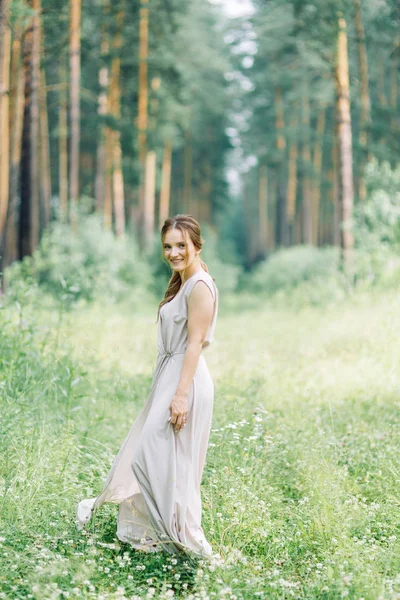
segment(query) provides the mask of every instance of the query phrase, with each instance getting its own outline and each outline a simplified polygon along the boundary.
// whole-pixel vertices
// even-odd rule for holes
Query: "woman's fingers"
[[[176,413],[171,416],[171,425],[173,425],[176,432],[178,432],[183,428],[186,423],[187,417],[187,413]]]
[[[178,418],[179,432],[182,429],[185,423],[185,419],[184,415],[180,415],[179,420]]]

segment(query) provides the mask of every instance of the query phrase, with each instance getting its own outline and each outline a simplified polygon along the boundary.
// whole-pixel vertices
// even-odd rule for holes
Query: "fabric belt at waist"
[[[186,351],[181,352],[175,351],[165,351],[163,352],[159,352],[158,355],[164,357],[164,356],[169,357],[176,355],[184,355]]]

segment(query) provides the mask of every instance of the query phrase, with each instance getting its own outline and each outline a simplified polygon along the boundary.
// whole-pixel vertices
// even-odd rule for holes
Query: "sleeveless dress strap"
[[[212,294],[214,301],[216,300],[217,296],[217,290],[214,281],[210,275],[204,271],[200,271],[194,275],[187,281],[184,292],[184,295],[187,301],[194,287],[198,281],[203,281],[209,288]]]

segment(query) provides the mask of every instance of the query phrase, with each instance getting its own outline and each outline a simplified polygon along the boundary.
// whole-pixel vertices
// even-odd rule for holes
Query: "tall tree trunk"
[[[32,41],[32,76],[30,124],[30,140],[31,144],[30,161],[30,177],[31,181],[30,186],[31,199],[30,204],[30,252],[32,254],[39,244],[40,228],[40,164],[39,160],[40,154],[39,92],[40,82],[40,60],[41,38],[41,21],[40,23],[41,0],[32,0],[32,7],[35,12],[33,18]]]
[[[23,127],[21,150],[20,208],[19,221],[19,233],[18,237],[19,245],[18,251],[20,259],[30,254],[31,248],[30,214],[31,212],[31,162],[30,157],[32,149],[31,144],[31,105],[32,83],[32,35],[33,31],[32,24],[30,24],[25,34],[23,44],[24,95],[24,104]]]
[[[162,168],[162,175],[160,197],[159,222],[159,228],[161,228],[165,220],[168,218],[170,209],[170,197],[171,177],[172,155],[172,145],[170,140],[167,140],[164,145],[164,150]]]
[[[286,218],[288,226],[288,243],[293,245],[295,236],[294,233],[294,226],[296,210],[297,186],[297,166],[298,154],[297,129],[298,125],[297,110],[297,105],[294,109],[294,114],[291,120],[290,127],[293,137],[290,142],[289,148],[288,167],[287,205],[286,206]]]
[[[9,99],[10,77],[11,34],[9,23],[9,0],[0,0],[0,257],[3,253],[5,227],[8,208],[9,182],[9,160],[10,140],[9,117]]]
[[[79,174],[80,152],[80,67],[81,60],[80,57],[81,35],[81,0],[70,0],[70,62],[70,127],[71,131],[70,146],[70,177],[69,186],[70,190],[71,214],[71,222],[74,226],[76,219],[75,209],[79,196]]]
[[[24,92],[25,78],[21,54],[21,31],[17,29],[13,42],[12,61],[12,75],[11,79],[13,83],[11,100],[12,110],[10,117],[11,146],[10,147],[10,167],[9,200],[5,239],[3,267],[7,266],[18,258],[18,222],[19,197],[19,189],[21,154],[22,131],[24,110]]]
[[[277,243],[276,231],[277,227],[277,216],[278,212],[277,208],[278,202],[278,184],[279,186],[277,170],[275,169],[270,169],[269,186],[268,190],[269,206],[268,231],[268,247],[269,251],[273,251],[276,247]]]
[[[202,221],[210,225],[212,221],[212,200],[211,196],[212,188],[212,168],[209,157],[206,156],[203,163],[203,181],[201,187],[201,215]]]
[[[341,225],[340,231],[341,235],[342,265],[345,271],[350,275],[352,268],[352,254],[354,242],[351,225],[353,206],[353,181],[352,134],[350,108],[349,73],[346,22],[343,17],[339,17],[339,21],[336,69],[337,120],[337,131],[339,158],[339,194]]]
[[[115,232],[118,237],[122,236],[125,232],[125,206],[124,185],[122,167],[122,153],[120,141],[120,135],[119,131],[114,131],[113,150],[113,186],[114,208],[115,228]]]
[[[67,87],[67,71],[65,67],[65,58],[61,55],[59,66],[59,79],[60,83],[59,94],[59,118],[58,123],[59,135],[58,139],[59,163],[59,185],[58,185],[60,208],[60,215],[62,221],[68,220],[68,110]]]
[[[259,246],[258,255],[264,258],[267,254],[268,250],[268,168],[266,164],[260,164],[259,169],[258,194],[258,232]]]
[[[145,209],[144,213],[145,217],[144,225],[145,233],[144,240],[145,238],[146,249],[150,249],[154,231],[154,220],[155,198],[156,159],[156,153],[153,151],[149,151],[147,155],[146,166],[146,175],[145,198]]]
[[[311,163],[311,156],[309,136],[310,128],[310,112],[308,90],[305,90],[303,94],[303,99],[302,122],[304,131],[303,136],[302,148],[303,178],[302,192],[303,210],[303,242],[306,244],[312,244],[312,191],[310,179]]]
[[[113,131],[108,127],[106,127],[105,136],[105,158],[104,181],[104,194],[103,217],[104,225],[106,229],[111,230],[112,228],[112,214],[113,210],[112,195],[112,177],[113,155],[112,151]]]
[[[312,202],[312,232],[313,244],[318,245],[319,220],[320,214],[321,179],[322,170],[323,148],[323,138],[326,120],[326,108],[321,108],[318,113],[317,119],[316,134],[313,155],[313,179]]]
[[[246,173],[243,177],[243,203],[244,221],[246,245],[246,267],[250,268],[252,265],[257,252],[256,241],[256,237],[254,234],[253,213],[253,209],[251,200],[252,196],[250,186],[250,174]]]
[[[337,130],[335,133],[332,145],[332,187],[331,191],[332,195],[333,213],[334,216],[333,221],[333,228],[332,243],[336,246],[340,247],[340,214],[339,191],[339,168],[338,145]]]
[[[284,135],[284,106],[283,99],[282,90],[279,86],[275,91],[275,114],[276,136],[276,148],[279,150],[284,150],[286,146],[286,143]]]
[[[115,221],[115,231],[117,236],[123,235],[125,231],[125,210],[124,185],[122,167],[122,154],[119,128],[112,131],[112,146],[113,168],[112,176],[113,184],[114,213]],[[119,6],[116,22],[116,32],[113,44],[113,49],[114,55],[112,61],[111,73],[110,96],[111,113],[118,125],[121,117],[121,99],[120,76],[120,65],[121,63],[119,54],[122,46],[122,30],[125,14],[125,2],[121,0]]]
[[[366,200],[366,188],[364,174],[365,165],[367,161],[368,143],[368,137],[371,114],[371,107],[369,91],[368,62],[365,40],[365,35],[362,17],[361,4],[361,0],[353,0],[355,15],[355,25],[357,36],[359,62],[359,66],[361,89],[361,100],[360,123],[359,141],[361,152],[361,158],[359,167],[358,188],[358,196],[360,201],[363,202]]]
[[[379,53],[378,76],[378,96],[381,106],[386,107],[388,103],[386,95],[385,82],[385,63],[382,51]]]
[[[189,127],[185,134],[184,159],[184,212],[189,213],[191,209],[192,181],[192,150],[191,133]]]
[[[145,213],[145,198],[146,176],[147,138],[148,106],[148,70],[147,66],[148,54],[148,38],[149,16],[148,0],[140,0],[139,33],[139,81],[138,104],[138,118],[137,122],[138,132],[138,148],[140,167],[140,177],[139,196],[140,210],[139,212],[141,224],[146,220]],[[141,242],[142,246],[147,244],[147,240],[143,239]]]
[[[397,89],[398,69],[399,65],[400,43],[400,35],[397,33],[394,43],[391,60],[390,69],[390,105],[392,112],[391,125],[392,129],[396,129],[396,121],[397,117],[396,113],[397,109],[397,96],[398,94]]]
[[[108,101],[109,71],[108,64],[109,44],[107,26],[110,6],[108,0],[104,7],[104,24],[101,31],[101,50],[102,64],[99,70],[98,78],[99,84],[98,107],[97,111],[99,116],[100,124],[99,140],[97,146],[96,169],[95,189],[96,209],[99,215],[103,213],[106,193],[111,196],[109,189],[106,192],[106,182],[105,178],[106,166],[106,128],[104,120],[108,112]]]
[[[49,137],[48,118],[47,101],[46,80],[44,68],[41,69],[41,81],[39,98],[40,106],[40,190],[40,194],[43,211],[43,216],[42,223],[44,228],[48,227],[51,217],[51,184],[50,161],[50,146]]]
[[[287,229],[285,205],[286,198],[284,176],[284,153],[286,146],[286,141],[284,133],[285,122],[284,113],[284,104],[282,90],[279,86],[275,91],[275,118],[276,138],[277,160],[276,176],[277,180],[277,192],[275,205],[276,209],[276,229],[275,234],[278,245],[286,245],[287,241]]]

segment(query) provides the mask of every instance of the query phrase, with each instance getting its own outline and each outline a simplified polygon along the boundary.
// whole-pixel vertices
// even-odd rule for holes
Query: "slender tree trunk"
[[[361,4],[361,0],[353,0],[355,15],[355,26],[357,35],[360,79],[361,89],[361,101],[360,124],[360,143],[362,147],[366,147],[368,140],[368,130],[370,122],[370,117],[371,107],[369,91],[368,60],[365,39],[365,35],[362,17]]]
[[[149,15],[148,0],[140,0],[139,33],[139,82],[138,105],[138,119],[137,123],[138,131],[138,149],[140,165],[140,177],[139,196],[140,210],[139,212],[141,224],[148,220],[145,216],[145,193],[146,181],[147,133],[148,111],[148,70],[147,66],[148,54],[148,37]],[[143,239],[141,242],[142,246],[147,244],[147,240]]]
[[[358,189],[358,196],[360,201],[363,202],[366,200],[366,188],[364,174],[365,165],[367,161],[368,145],[368,137],[371,115],[371,107],[369,91],[368,62],[365,40],[365,35],[362,17],[361,4],[361,0],[353,0],[355,15],[355,26],[357,35],[359,62],[359,66],[361,89],[360,133],[359,134],[359,142],[362,156],[361,157],[359,168]]]
[[[190,129],[187,129],[185,135],[184,160],[184,212],[189,213],[191,209],[192,181],[192,149],[191,134]]]
[[[59,187],[60,215],[62,221],[68,220],[68,110],[67,87],[67,71],[65,67],[65,59],[61,55],[59,66],[59,79],[60,83],[59,96],[59,120],[58,124],[59,130],[59,135],[58,139],[59,145]]]
[[[40,182],[41,194],[40,194],[43,210],[43,228],[47,227],[51,218],[51,184],[50,161],[50,146],[49,137],[48,118],[47,101],[46,80],[44,68],[41,69],[41,80],[39,100],[40,102]]]
[[[276,169],[270,169],[269,185],[268,194],[269,203],[268,234],[268,247],[269,251],[273,251],[276,247],[277,243],[276,228],[277,230],[277,212],[278,198],[277,200],[278,192],[278,175]]]
[[[341,242],[340,237],[340,215],[339,192],[339,165],[338,148],[337,131],[335,134],[332,146],[332,172],[333,182],[332,189],[332,198],[334,218],[333,219],[333,231],[332,240],[334,245],[339,247]]]
[[[35,11],[33,18],[32,41],[32,76],[30,126],[30,138],[31,142],[30,163],[30,177],[31,181],[30,188],[31,195],[30,208],[30,253],[33,253],[38,246],[40,234],[40,164],[39,160],[40,154],[39,92],[40,82],[40,60],[41,38],[41,25],[40,20],[41,0],[32,0],[32,7]]]
[[[396,46],[393,51],[390,68],[390,102],[391,108],[396,109],[397,105],[397,72],[398,68],[397,53]]]
[[[319,220],[320,216],[321,177],[322,173],[323,146],[323,138],[325,129],[326,117],[326,109],[322,107],[318,113],[316,131],[316,136],[313,155],[313,175],[312,212],[312,232],[313,244],[318,245]]]
[[[80,152],[80,70],[81,22],[81,0],[70,0],[70,62],[70,127],[71,131],[70,146],[70,178],[69,182],[70,198],[71,222],[74,226],[76,219],[75,209],[79,196],[79,174]]]
[[[298,125],[297,110],[297,105],[294,110],[294,114],[291,120],[290,127],[293,136],[289,146],[288,169],[287,203],[286,208],[286,218],[288,226],[288,244],[294,244],[294,226],[296,210],[297,186],[297,164],[298,156],[297,129]]]
[[[204,161],[203,174],[204,172],[204,179],[201,187],[202,189],[202,195],[201,199],[202,207],[202,220],[206,223],[211,224],[212,220],[212,202],[211,198],[212,186],[212,168],[209,157],[207,156]]]
[[[353,237],[351,225],[353,206],[353,181],[352,134],[350,108],[349,71],[347,41],[346,22],[343,17],[339,17],[338,26],[339,24],[336,69],[337,115],[337,131],[339,158],[339,196],[341,219],[341,244],[343,269],[351,275],[352,265]]]
[[[18,252],[20,258],[30,254],[31,248],[30,216],[31,210],[31,162],[30,158],[31,152],[31,105],[32,83],[32,24],[30,24],[25,34],[23,44],[24,97],[24,104],[23,127],[21,150],[21,164],[20,197],[19,232],[18,238],[19,244]]]
[[[113,186],[114,206],[115,228],[115,232],[118,237],[122,236],[125,232],[125,206],[124,185],[122,167],[122,154],[120,142],[120,135],[118,131],[114,132],[113,157],[113,163],[114,167],[113,172]]]
[[[122,167],[122,154],[119,128],[112,131],[112,140],[113,170],[112,174],[113,184],[115,231],[117,236],[123,235],[125,231],[125,209],[124,186]],[[114,56],[112,61],[110,93],[111,99],[111,111],[115,120],[119,123],[121,116],[121,99],[120,76],[120,65],[121,63],[119,55],[122,45],[122,29],[125,16],[125,8],[124,1],[121,0],[116,20],[116,33],[113,45]]]
[[[250,184],[249,177],[249,172],[243,176],[243,203],[244,221],[246,244],[246,267],[249,268],[252,266],[257,250],[255,242],[257,237],[254,234],[253,222],[252,216],[253,212],[252,208]]]
[[[13,109],[10,118],[11,145],[10,148],[10,167],[9,200],[5,239],[3,267],[7,266],[18,258],[18,232],[19,187],[20,173],[22,132],[24,109],[24,91],[25,79],[21,53],[21,31],[18,29],[16,35],[13,41],[12,76],[13,88],[12,93],[11,104]]]
[[[104,181],[104,194],[103,217],[105,228],[111,230],[112,228],[112,214],[113,210],[112,193],[112,176],[113,154],[112,150],[113,144],[113,131],[107,126],[105,133],[105,158]]]
[[[284,158],[284,153],[286,146],[286,141],[284,133],[285,122],[284,109],[284,103],[282,90],[279,86],[275,91],[275,122],[276,132],[277,166],[276,170],[277,186],[276,191],[277,191],[275,207],[276,205],[276,240],[279,245],[286,245],[287,241],[287,229],[285,203],[286,197],[285,187]]]
[[[11,44],[11,31],[9,25],[9,0],[0,0],[0,255],[3,254],[4,237],[8,206],[9,184],[9,162],[10,140],[9,117],[10,66]]]
[[[146,175],[145,198],[145,209],[144,213],[145,217],[144,225],[145,233],[146,249],[150,249],[152,239],[154,232],[154,220],[155,198],[155,188],[156,166],[156,153],[153,151],[149,151],[147,155],[146,166]]]
[[[268,168],[266,164],[260,164],[259,168],[258,197],[258,227],[259,249],[258,254],[264,258],[267,254],[268,250]]]
[[[303,99],[302,122],[304,130],[302,148],[302,160],[304,172],[303,175],[302,195],[303,205],[303,242],[306,244],[312,244],[312,191],[310,179],[311,155],[309,138],[310,124],[310,112],[308,90],[303,93]]]
[[[161,228],[165,220],[168,218],[170,209],[170,197],[171,177],[172,155],[172,145],[170,140],[166,140],[164,147],[163,161],[162,168],[162,175],[160,197],[159,224],[159,228]]]
[[[392,129],[396,129],[396,123],[397,99],[397,84],[399,63],[400,45],[400,36],[399,33],[396,37],[393,48],[390,67],[390,105],[392,112],[391,125]]]
[[[279,86],[275,91],[275,109],[276,115],[275,119],[276,129],[276,148],[279,150],[284,150],[286,146],[286,143],[283,131],[284,131],[284,106],[283,99],[282,90]]]
[[[103,63],[99,71],[98,79],[99,83],[98,112],[100,123],[100,129],[99,138],[97,146],[96,169],[95,189],[96,209],[99,215],[103,213],[106,190],[105,180],[106,162],[106,128],[104,120],[108,112],[109,67],[107,63],[109,51],[109,44],[107,27],[107,23],[109,16],[109,2],[106,2],[104,9],[104,23],[101,33],[101,55]]]
[[[385,82],[385,63],[382,52],[379,53],[378,76],[378,95],[381,106],[386,107],[388,103],[386,95]]]

